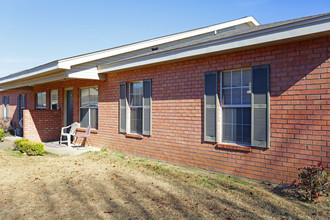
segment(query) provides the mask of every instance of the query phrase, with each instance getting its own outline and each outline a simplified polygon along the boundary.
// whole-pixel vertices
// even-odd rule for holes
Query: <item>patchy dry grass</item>
[[[299,201],[290,190],[284,190],[272,186],[234,177],[179,166],[137,157],[128,156],[113,152],[88,153],[80,156],[69,156],[61,157],[50,155],[39,157],[28,157],[17,154],[9,150],[0,150],[0,219],[142,219],[223,219],[227,218],[236,219],[327,219],[330,212],[330,204],[329,197],[324,197],[316,203],[307,203]]]

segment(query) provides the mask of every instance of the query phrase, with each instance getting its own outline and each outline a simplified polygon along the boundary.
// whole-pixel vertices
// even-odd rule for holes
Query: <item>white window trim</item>
[[[252,68],[244,68],[240,69],[234,69],[222,71],[220,75],[220,112],[219,110],[220,116],[220,127],[219,131],[220,133],[219,135],[220,139],[220,143],[227,144],[239,145],[244,146],[251,146],[251,144],[244,143],[240,143],[224,142],[223,139],[223,108],[252,108],[252,105],[250,104],[244,104],[236,105],[238,104],[232,105],[228,105],[223,104],[222,95],[222,78],[223,72],[226,72],[231,71],[231,72],[239,70],[241,71],[241,80],[242,78],[243,69],[244,70],[251,70],[251,75],[252,73]],[[241,81],[241,87],[236,87],[236,88],[245,88],[249,88],[251,91],[251,84],[250,82],[250,86],[242,86],[242,80]],[[242,93],[241,94],[241,100],[243,100]],[[231,82],[232,80],[232,73],[231,75]],[[232,101],[232,95],[231,97],[231,103]],[[235,88],[234,86],[230,88]]]
[[[128,105],[126,117],[127,124],[126,122],[127,129],[127,133],[130,134],[134,134],[143,135],[143,131],[140,133],[131,132],[131,109],[130,103],[131,95],[131,86],[129,86],[133,83],[142,83],[142,89],[143,87],[143,81],[141,80],[139,81],[132,81],[128,82],[129,91],[128,96],[128,101],[127,105]],[[142,108],[142,112],[143,110],[143,105],[141,106],[135,106],[131,108],[141,108]],[[143,98],[143,91],[142,93],[142,100]],[[143,122],[143,117],[142,119],[142,124]]]
[[[40,110],[45,109],[47,108],[47,92],[37,92],[36,95],[36,109],[42,109]],[[41,93],[45,93],[45,100],[46,98],[45,102],[46,106],[44,107],[42,107],[38,106],[38,94],[40,94]]]
[[[50,91],[50,109],[53,110],[58,110],[59,108],[59,102],[58,93],[58,89],[54,89]],[[53,109],[52,104],[53,99],[52,98],[52,92],[55,92],[53,91],[57,91],[57,97],[56,102],[57,100],[56,105],[56,109]]]
[[[80,116],[81,116],[80,111],[81,108],[86,109],[91,109],[89,108],[98,109],[98,107],[88,107],[90,108],[81,107],[81,90],[83,89],[94,88],[96,88],[94,87],[99,88],[98,86],[91,86],[87,87],[80,87],[79,90],[79,122],[81,127]],[[91,125],[91,123],[90,110],[88,111],[89,117],[89,125]],[[98,128],[95,128],[91,127],[92,130],[98,130]],[[99,101],[99,91],[98,93],[98,103]],[[97,122],[99,122],[99,117],[97,117]],[[82,127],[80,128],[84,128],[86,127]],[[90,96],[90,93],[89,94]]]

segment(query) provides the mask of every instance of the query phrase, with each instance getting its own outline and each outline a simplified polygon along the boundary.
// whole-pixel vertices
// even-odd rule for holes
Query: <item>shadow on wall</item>
[[[24,138],[35,141],[44,141],[42,142],[51,141],[55,141],[59,139],[61,132],[61,110],[24,110]]]

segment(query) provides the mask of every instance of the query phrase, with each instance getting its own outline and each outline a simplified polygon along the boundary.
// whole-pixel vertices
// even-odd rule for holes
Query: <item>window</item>
[[[143,82],[133,82],[135,83],[130,83],[129,92],[129,97],[130,117],[130,132],[133,133],[142,134],[142,117],[143,106],[142,102],[143,96]]]
[[[81,127],[87,128],[90,124],[91,128],[98,129],[98,87],[91,87],[89,88],[84,88],[80,89],[80,119]]]
[[[8,121],[9,117],[9,96],[3,96],[2,101],[2,117],[3,119],[7,119]]]
[[[251,144],[251,69],[244,69],[240,70],[227,71],[222,72],[221,85],[221,89],[222,97],[221,95],[222,117],[222,141],[228,143],[247,144]]]
[[[39,109],[46,109],[46,92],[40,92],[42,93],[37,93],[37,104],[36,108]]]
[[[50,106],[51,110],[57,110],[58,108],[58,90],[51,90],[50,95]]]
[[[120,92],[119,97],[119,132],[127,134],[128,133],[133,133],[141,135],[145,135],[152,136],[152,79],[146,79],[139,82],[129,82],[131,83],[124,82],[120,83],[119,88]],[[129,87],[127,90],[127,86]]]

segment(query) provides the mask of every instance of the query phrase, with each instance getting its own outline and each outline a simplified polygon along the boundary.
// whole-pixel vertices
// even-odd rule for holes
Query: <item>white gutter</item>
[[[174,60],[181,59],[213,53],[252,46],[254,45],[270,43],[276,41],[299,37],[330,31],[330,15],[325,17],[321,17],[314,19],[281,26],[245,34],[218,40],[188,47],[161,52],[136,58],[127,59],[98,66],[99,73],[103,73],[107,72],[116,71],[144,66],[158,63],[167,62]]]

